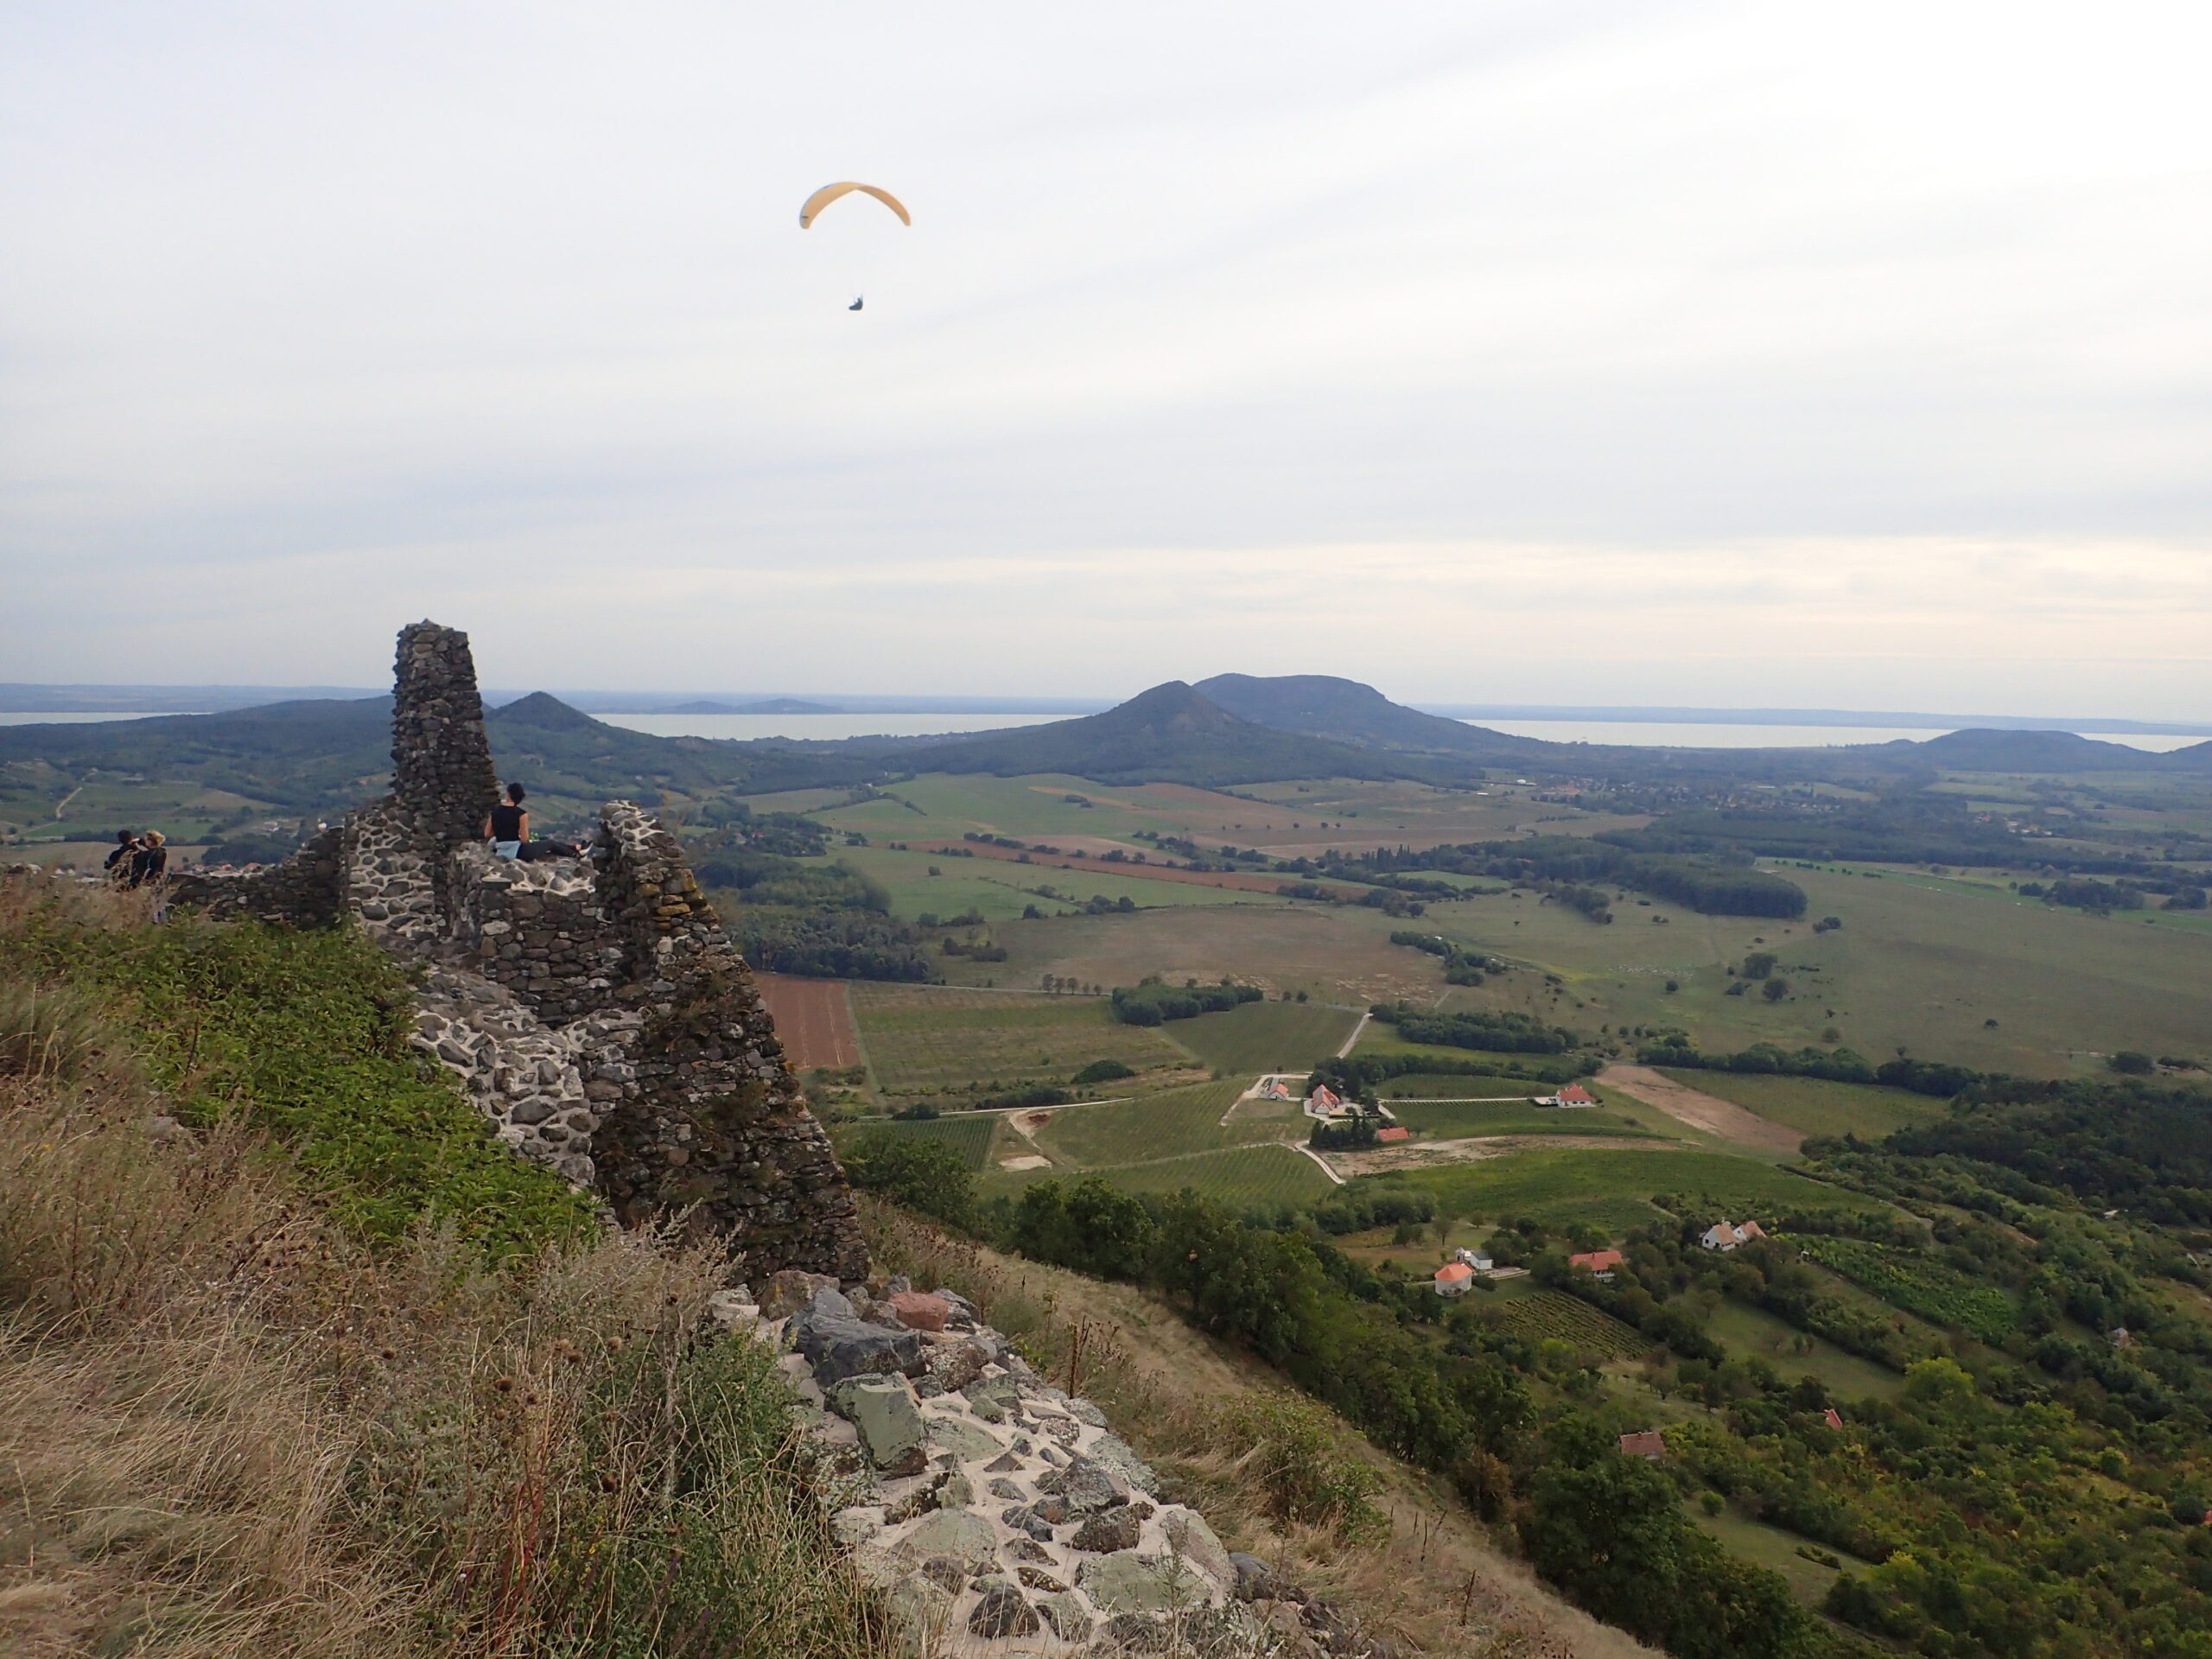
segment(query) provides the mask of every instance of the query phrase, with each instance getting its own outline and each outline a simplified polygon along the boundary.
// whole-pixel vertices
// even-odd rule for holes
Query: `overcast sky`
[[[2196,718],[2212,715],[2212,13],[2201,4],[1864,3],[1003,4],[162,3],[11,0],[0,22],[0,680],[378,683],[398,624],[426,614],[471,630],[490,684],[1103,695],[1221,671],[1339,671],[1408,699],[1914,708]],[[836,178],[877,181],[906,200],[913,228],[855,195],[799,231],[800,200]]]

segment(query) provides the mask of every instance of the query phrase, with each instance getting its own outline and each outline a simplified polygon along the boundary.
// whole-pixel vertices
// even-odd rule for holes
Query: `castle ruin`
[[[455,1075],[508,1147],[597,1193],[626,1225],[677,1215],[733,1241],[748,1277],[793,1268],[855,1281],[869,1268],[842,1168],[800,1093],[746,963],[726,938],[676,838],[634,803],[608,802],[581,858],[525,863],[496,858],[479,834],[499,791],[467,634],[423,620],[398,635],[393,716],[394,791],[319,834],[279,868],[244,875],[190,871],[175,882],[177,901],[296,926],[333,925],[347,916],[393,952],[424,966],[413,1045]]]

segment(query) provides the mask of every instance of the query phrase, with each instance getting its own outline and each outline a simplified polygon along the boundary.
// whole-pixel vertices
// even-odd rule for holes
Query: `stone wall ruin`
[[[727,939],[677,840],[634,803],[609,802],[582,858],[527,863],[496,859],[478,836],[498,790],[467,635],[425,620],[401,630],[395,671],[394,791],[322,832],[281,867],[251,874],[187,871],[174,882],[174,901],[299,926],[328,925],[348,915],[389,950],[425,966],[414,1045],[454,1074],[510,1147],[597,1192],[626,1225],[674,1216],[733,1240],[748,1276],[795,1269],[855,1281],[868,1271],[849,1187],[828,1139],[805,1105],[745,962]]]

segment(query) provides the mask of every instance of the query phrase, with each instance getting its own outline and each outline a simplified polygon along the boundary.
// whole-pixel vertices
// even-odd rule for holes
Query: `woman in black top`
[[[526,795],[523,785],[511,782],[506,788],[507,801],[496,804],[488,814],[482,830],[483,837],[491,842],[495,855],[510,859],[522,859],[529,839],[529,814],[522,804]]]

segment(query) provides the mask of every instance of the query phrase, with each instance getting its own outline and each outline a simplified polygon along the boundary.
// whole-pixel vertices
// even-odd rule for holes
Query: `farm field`
[[[1663,1075],[1694,1090],[1730,1101],[1804,1136],[1858,1135],[1863,1139],[1878,1140],[1903,1127],[1941,1118],[1945,1109],[1942,1102],[1905,1090],[1822,1079],[1703,1070],[1657,1068]]]
[[[1117,1024],[1103,998],[936,988],[854,981],[850,988],[854,1010],[879,1087],[888,1096],[971,1092],[991,1084],[1007,1087],[1047,1080],[1064,1082],[1081,1067],[1098,1059],[1116,1058],[1141,1071],[1189,1065],[1185,1055],[1150,1030]]]
[[[1559,1340],[1611,1359],[1633,1358],[1650,1351],[1655,1345],[1651,1339],[1578,1298],[1556,1290],[1537,1288],[1496,1304],[1497,1322],[1518,1334],[1536,1340]],[[1468,1299],[1479,1307],[1489,1305],[1490,1300],[1478,1291],[1471,1293]]]
[[[794,977],[764,972],[754,975],[754,982],[785,1050],[787,1061],[796,1071],[822,1067],[843,1071],[861,1064],[857,1034],[844,982]]]
[[[1272,1001],[1282,992],[1306,991],[1310,1001],[1359,1007],[1404,995],[1428,1001],[1431,958],[1387,942],[1394,920],[1374,909],[1296,902],[1204,906],[1005,925],[994,930],[995,940],[1010,951],[1007,962],[981,965],[948,958],[947,976],[977,980],[992,974],[1001,985],[1037,985],[1045,973],[1108,986],[1135,984],[1152,973],[1175,983],[1193,976],[1206,983],[1228,976],[1263,988]]]
[[[1391,1109],[1401,1122],[1423,1138],[1442,1139],[1504,1135],[1624,1135],[1667,1139],[1627,1117],[1600,1109],[1565,1109],[1507,1103],[1397,1104]]]
[[[918,841],[979,831],[1050,841],[1056,836],[1125,839],[1139,830],[1192,837],[1205,846],[1258,847],[1279,856],[1313,855],[1331,845],[1357,851],[1380,845],[1427,845],[1509,836],[1541,821],[1550,833],[1582,833],[1641,820],[1605,817],[1530,799],[1529,790],[1508,785],[1485,785],[1481,792],[1404,783],[1326,779],[1243,788],[1235,795],[1181,785],[1106,785],[1073,776],[1039,774],[1013,778],[926,773],[888,787],[884,797],[854,806],[817,808],[813,817],[876,840]]]
[[[1802,1333],[1768,1311],[1731,1299],[1723,1300],[1707,1320],[1707,1332],[1736,1351],[1760,1354],[1786,1377],[1815,1376],[1839,1400],[1893,1399],[1902,1391],[1900,1376],[1821,1338]]]
[[[1220,1121],[1245,1085],[1243,1079],[1230,1079],[1176,1089],[1129,1101],[1095,1106],[1076,1106],[1051,1112],[1047,1124],[1034,1130],[1039,1145],[1058,1162],[1089,1168],[1117,1166],[1243,1144],[1304,1138],[1303,1119],[1236,1118],[1224,1127]]]
[[[1001,1115],[993,1112],[957,1113],[933,1119],[911,1120],[868,1120],[863,1127],[867,1133],[882,1133],[938,1141],[952,1146],[963,1154],[971,1168],[980,1171],[988,1168],[994,1143],[1002,1137]],[[1010,1130],[1005,1132],[1004,1138],[1013,1140]]]
[[[1655,1137],[1650,1151],[1605,1148],[1534,1150],[1478,1162],[1427,1166],[1369,1179],[1412,1185],[1433,1192],[1440,1206],[1459,1215],[1530,1215],[1551,1223],[1593,1222],[1618,1234],[1663,1217],[1648,1200],[1656,1192],[1708,1198],[1731,1212],[1766,1213],[1789,1205],[1881,1209],[1878,1201],[1808,1179],[1744,1157],[1686,1148]]]
[[[1923,884],[1900,873],[1776,866],[1808,891],[1809,917],[1840,916],[1843,927],[1815,936],[1808,921],[1702,916],[1667,904],[1617,904],[1615,925],[1599,927],[1565,906],[1494,898],[1430,906],[1421,927],[1514,962],[1539,964],[1560,976],[1557,987],[1529,972],[1498,976],[1481,988],[1452,988],[1445,1006],[1517,1008],[1578,1029],[1651,1026],[1685,1027],[1700,1048],[1731,1051],[1766,1040],[1793,1047],[1839,1041],[1878,1056],[1904,1043],[1913,1054],[2024,1075],[2058,1076],[2094,1069],[2114,1049],[2212,1055],[2212,932],[2145,924],[2143,912],[2102,917]],[[1755,949],[1774,951],[1792,994],[1782,1002],[1726,995],[1728,966]],[[1425,987],[1424,1002],[1446,995],[1433,959],[1404,971]]]
[[[1499,1097],[1522,1099],[1555,1092],[1558,1085],[1506,1076],[1463,1076],[1438,1073],[1413,1073],[1385,1079],[1376,1091],[1385,1101],[1414,1096],[1442,1099]],[[1464,1056],[1470,1060],[1480,1060],[1480,1053],[1466,1050]],[[1358,1053],[1373,1052],[1363,1038]]]
[[[1230,1207],[1309,1207],[1333,1190],[1326,1177],[1310,1160],[1287,1146],[1262,1146],[1236,1150],[1210,1152],[1096,1172],[1112,1185],[1133,1193],[1174,1193],[1186,1187]]]
[[[1122,874],[1058,869],[1043,862],[1026,866],[1006,860],[871,847],[840,849],[816,862],[841,861],[880,882],[892,897],[892,914],[909,922],[925,912],[946,917],[977,911],[993,924],[1017,919],[1033,905],[1051,918],[1098,895],[1117,902],[1125,896],[1140,907],[1232,904],[1282,906],[1290,903],[1267,893],[1236,891]],[[1047,897],[1039,890],[1048,887],[1061,897]]]
[[[1308,1071],[1320,1060],[1334,1054],[1357,1024],[1359,1014],[1349,1010],[1307,1003],[1263,1001],[1171,1022],[1160,1028],[1168,1038],[1211,1066],[1235,1074]]]

